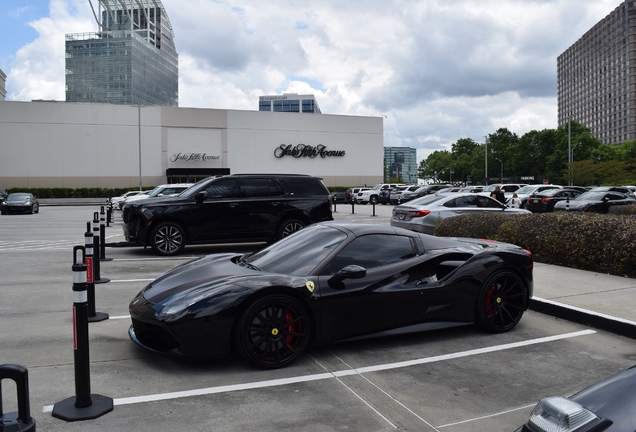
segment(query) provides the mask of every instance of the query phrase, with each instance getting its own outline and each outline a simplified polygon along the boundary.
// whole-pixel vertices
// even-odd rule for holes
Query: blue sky
[[[30,0],[8,1],[0,2],[0,46],[0,68],[4,71],[8,70],[11,62],[13,61],[15,53],[18,49],[37,38],[38,34],[28,23],[37,19],[47,16],[49,7],[49,0]]]
[[[615,0],[374,0],[357,1],[325,0],[318,2],[243,0],[161,0],[174,30],[179,60],[179,106],[190,107],[257,110],[259,96],[286,92],[315,94],[323,114],[384,116],[384,145],[417,147],[419,160],[438,149],[448,149],[461,137],[481,142],[484,136],[504,126],[517,134],[556,127],[556,58],[588,30],[622,3]],[[64,99],[64,34],[97,31],[89,0],[1,0],[0,7],[0,67],[7,75],[7,100]]]

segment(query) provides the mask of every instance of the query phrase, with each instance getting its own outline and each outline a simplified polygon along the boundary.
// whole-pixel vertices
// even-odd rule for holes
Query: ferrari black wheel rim
[[[504,332],[509,330],[516,326],[525,311],[527,298],[525,286],[521,280],[516,274],[509,272],[501,272],[496,274],[485,284],[480,293],[477,303],[477,310],[476,312],[477,324],[489,331],[496,332]]]
[[[305,309],[299,302],[292,298],[284,296],[269,296],[255,302],[242,317],[238,334],[238,348],[246,359],[260,367],[271,368],[282,367],[292,362],[303,352],[307,345],[311,334],[311,324],[309,316]]]

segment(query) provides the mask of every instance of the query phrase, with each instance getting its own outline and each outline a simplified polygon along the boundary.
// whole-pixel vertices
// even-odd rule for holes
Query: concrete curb
[[[636,339],[636,322],[613,316],[557,302],[550,300],[537,297],[533,297],[530,306],[531,310],[592,327],[634,339]]]

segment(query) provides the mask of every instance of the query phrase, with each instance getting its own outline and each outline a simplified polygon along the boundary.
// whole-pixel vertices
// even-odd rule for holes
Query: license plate
[[[540,199],[533,199],[534,204],[535,203],[539,203],[540,201]]]

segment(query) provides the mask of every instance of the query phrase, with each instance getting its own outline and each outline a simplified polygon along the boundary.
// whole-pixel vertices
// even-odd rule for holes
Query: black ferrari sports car
[[[486,331],[503,332],[514,328],[529,305],[533,290],[533,260],[530,252],[512,244],[477,239],[436,237],[390,226],[353,223],[322,222],[303,229],[255,253],[245,254],[226,253],[209,255],[176,267],[146,286],[129,304],[132,321],[129,334],[133,341],[150,350],[186,356],[223,357],[235,352],[260,367],[273,368],[288,365],[304,352],[307,347],[417,324],[442,321],[475,323]]]

